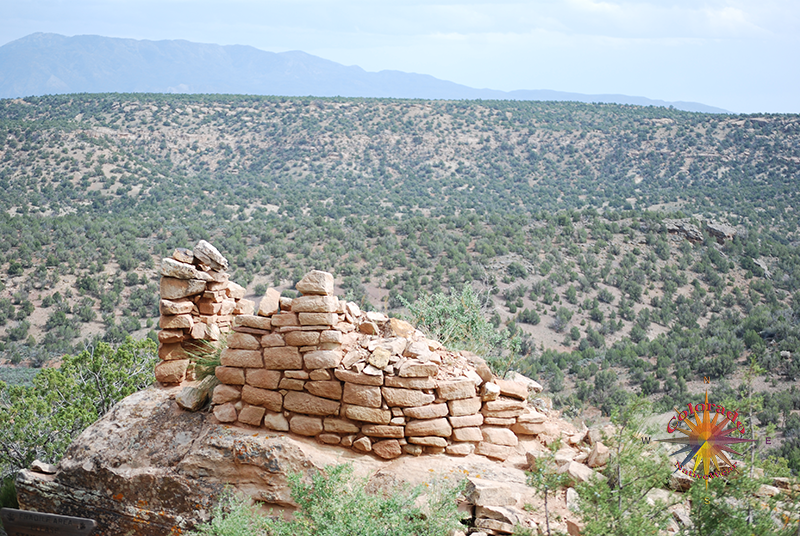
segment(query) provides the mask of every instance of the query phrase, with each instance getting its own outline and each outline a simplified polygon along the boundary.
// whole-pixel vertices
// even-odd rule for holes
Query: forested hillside
[[[798,252],[800,161],[800,116],[739,116],[695,114],[663,108],[567,103],[487,101],[436,101],[108,94],[0,100],[0,289],[0,334],[6,359],[40,364],[99,338],[119,342],[127,333],[148,334],[158,317],[156,263],[175,248],[209,239],[232,261],[233,278],[255,298],[270,284],[287,290],[310,268],[333,271],[342,294],[378,309],[400,314],[404,302],[471,284],[480,292],[488,319],[517,339],[516,367],[540,377],[565,405],[610,409],[630,392],[642,390],[669,405],[704,374],[734,384],[751,357],[768,370],[761,422],[800,432],[800,392],[788,386],[800,377],[800,256]],[[717,239],[704,232],[708,220],[729,224],[730,234]]]

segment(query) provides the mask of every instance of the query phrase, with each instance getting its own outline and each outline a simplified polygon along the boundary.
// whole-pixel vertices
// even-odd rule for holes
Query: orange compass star
[[[737,431],[736,427],[726,428],[727,424],[731,422],[724,414],[714,412],[714,418],[710,418],[708,395],[706,390],[704,408],[701,416],[698,411],[687,417],[682,421],[689,429],[677,428],[675,429],[688,437],[682,438],[659,439],[658,441],[669,443],[686,444],[683,448],[671,454],[671,456],[688,453],[680,465],[684,467],[694,457],[694,463],[693,472],[697,472],[698,467],[702,464],[703,468],[703,475],[707,476],[711,474],[711,465],[713,464],[717,471],[721,471],[720,460],[730,467],[735,466],[724,452],[742,455],[726,445],[738,443],[752,442],[756,440],[728,437],[732,432]],[[724,416],[723,420],[717,424],[720,415]],[[705,478],[707,487],[709,478]],[[694,422],[689,418],[694,417]]]

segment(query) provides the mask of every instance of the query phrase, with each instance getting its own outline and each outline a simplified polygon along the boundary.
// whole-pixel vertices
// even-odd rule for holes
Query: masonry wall
[[[334,278],[329,272],[311,271],[295,287],[302,295],[292,300],[269,288],[255,312],[236,284],[210,280],[202,291],[173,299],[164,298],[164,289],[192,287],[192,283],[163,282],[174,278],[173,262],[188,261],[188,254],[181,259],[165,259],[162,283],[162,314],[162,325],[160,354],[163,360],[155,370],[161,383],[178,383],[192,376],[186,352],[204,338],[197,323],[202,324],[207,338],[229,331],[216,375],[221,383],[212,392],[213,415],[222,423],[263,428],[315,438],[322,443],[342,446],[388,459],[406,454],[443,453],[460,456],[476,453],[497,459],[507,459],[519,441],[517,435],[541,434],[545,416],[526,405],[530,390],[542,390],[534,381],[509,381],[495,378],[480,356],[449,351],[406,322],[377,313],[360,311],[357,305],[334,297]],[[186,328],[187,316],[194,323]]]

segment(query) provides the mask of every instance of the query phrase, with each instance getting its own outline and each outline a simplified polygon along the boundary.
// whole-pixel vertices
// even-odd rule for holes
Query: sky
[[[429,75],[473,87],[504,90],[543,89],[590,94],[621,94],[662,100],[699,102],[738,113],[800,113],[800,3],[796,0],[551,0],[488,2],[460,0],[421,1],[409,0],[308,0],[280,1],[258,0],[0,0],[0,45],[39,31],[71,36],[85,34],[152,40],[177,39],[225,45],[242,44],[273,52],[299,50],[347,65],[357,65],[370,72],[390,69]]]

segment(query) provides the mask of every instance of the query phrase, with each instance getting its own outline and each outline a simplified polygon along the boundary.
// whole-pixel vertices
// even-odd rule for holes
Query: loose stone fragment
[[[353,449],[363,452],[370,452],[372,449],[372,445],[370,439],[367,437],[361,437],[353,442]]]
[[[280,292],[275,289],[270,287],[262,298],[259,304],[258,316],[267,317],[279,312],[280,310]]]
[[[160,271],[162,276],[185,280],[194,279],[203,279],[208,278],[210,281],[210,277],[203,273],[198,271],[193,265],[181,262],[178,261],[172,258],[163,258]]]
[[[180,262],[185,263],[192,264],[194,260],[194,254],[190,249],[179,247],[173,251],[172,258]]]
[[[199,261],[215,270],[226,271],[229,267],[228,262],[213,245],[204,240],[200,240],[193,250],[194,257],[196,257]]]
[[[332,274],[317,269],[306,274],[294,287],[304,295],[332,295],[334,291],[334,279]]]
[[[385,368],[389,364],[389,359],[392,355],[390,351],[384,348],[378,347],[372,353],[368,358],[368,362],[375,367],[381,369]]]

